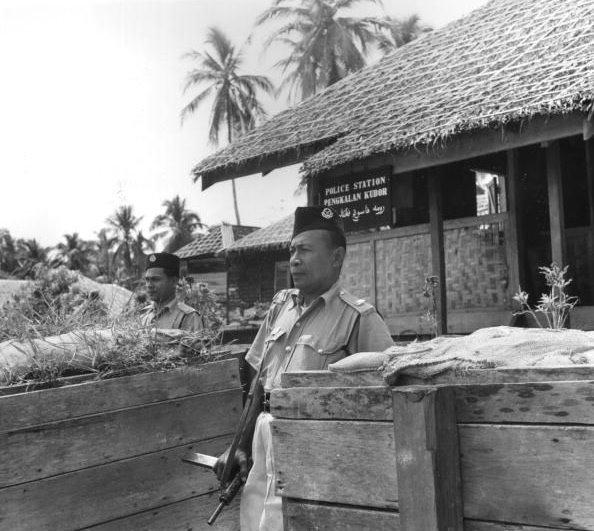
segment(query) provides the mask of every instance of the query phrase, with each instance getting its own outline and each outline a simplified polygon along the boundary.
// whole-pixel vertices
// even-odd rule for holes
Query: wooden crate
[[[0,397],[0,530],[71,530],[92,527],[96,529],[183,530],[204,528],[206,519],[218,503],[216,492],[218,486],[214,473],[181,462],[181,458],[191,450],[216,455],[229,443],[240,416],[242,404],[237,359],[229,359],[192,368],[137,375]],[[238,530],[237,503],[223,514],[214,529]]]
[[[594,366],[577,368],[469,371],[462,379],[443,375],[429,385],[386,386],[377,373],[340,375],[324,372],[285,374],[282,388],[272,393],[274,452],[278,470],[277,490],[283,497],[285,531],[327,529],[428,531],[442,529],[478,531],[531,531],[557,529],[594,530]]]

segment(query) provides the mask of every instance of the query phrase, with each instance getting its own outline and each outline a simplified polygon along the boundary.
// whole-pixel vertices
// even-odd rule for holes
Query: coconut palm
[[[165,200],[162,204],[165,209],[165,213],[156,216],[151,225],[151,230],[162,229],[166,229],[154,234],[157,239],[169,236],[164,249],[167,252],[173,252],[192,241],[195,229],[204,227],[201,221],[200,217],[197,213],[187,209],[185,199],[181,199],[178,194],[170,200]]]
[[[192,51],[185,56],[198,62],[198,66],[187,74],[184,92],[192,87],[200,85],[204,87],[181,111],[182,122],[188,115],[193,113],[211,95],[213,99],[209,129],[209,140],[216,146],[219,142],[219,133],[224,128],[227,134],[227,139],[229,143],[237,136],[252,128],[257,120],[266,114],[258,97],[259,90],[269,94],[273,92],[273,85],[267,77],[259,75],[240,74],[243,57],[241,49],[237,49],[220,29],[211,26],[208,31],[206,43],[211,49],[204,52]],[[232,180],[233,198],[236,222],[240,224],[235,181]]]
[[[17,256],[17,246],[8,229],[0,229],[0,271],[3,271],[10,274],[18,265]]]
[[[431,27],[422,23],[418,15],[414,14],[404,19],[398,19],[387,16],[384,20],[384,27],[385,32],[380,34],[378,42],[378,48],[383,54],[387,54],[433,29]]]
[[[113,231],[116,238],[116,246],[113,257],[114,264],[117,259],[122,260],[125,269],[127,273],[132,273],[133,269],[133,247],[137,229],[142,217],[138,218],[134,215],[132,205],[125,205],[117,208],[114,214],[107,218],[106,222]]]
[[[79,234],[76,232],[71,234],[64,234],[65,241],[58,243],[57,247],[58,255],[53,265],[62,264],[72,270],[77,270],[85,273],[91,262],[92,244],[80,238]]]
[[[155,248],[155,237],[147,238],[143,235],[142,231],[138,231],[133,243],[133,249],[134,263],[135,265],[137,278],[141,277],[146,268],[146,262],[147,252],[152,252]]]
[[[117,237],[110,235],[108,228],[103,228],[97,233],[96,248],[97,253],[96,262],[101,275],[105,275],[111,281],[113,277],[113,257],[112,250],[117,240]]]
[[[362,0],[275,0],[272,6],[258,17],[255,25],[261,25],[273,20],[281,21],[281,26],[274,31],[265,42],[265,48],[279,43],[289,47],[290,52],[288,56],[277,63],[285,75],[281,88],[288,87],[290,94],[299,95],[303,99],[332,84],[365,65],[368,46],[377,41],[379,28],[383,27],[383,21],[373,17],[347,17],[344,12]],[[368,3],[381,5],[381,0],[364,0]]]

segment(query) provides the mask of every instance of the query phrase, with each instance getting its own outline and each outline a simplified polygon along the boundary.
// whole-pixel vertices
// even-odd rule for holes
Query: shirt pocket
[[[291,371],[325,370],[330,363],[333,363],[343,358],[347,355],[346,348],[346,341],[342,341],[342,338],[330,341],[317,339],[308,334],[300,336],[295,345],[291,359],[286,370]]]

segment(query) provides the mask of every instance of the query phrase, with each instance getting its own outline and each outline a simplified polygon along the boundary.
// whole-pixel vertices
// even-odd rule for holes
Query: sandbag
[[[367,353],[359,359],[351,360],[347,358],[329,366],[329,370],[337,372],[353,372],[354,366],[361,370],[366,364],[369,370],[381,370],[388,383],[395,383],[399,375],[403,373],[421,378],[428,378],[448,370],[461,370],[504,367],[513,368],[546,367],[557,367],[577,365],[594,365],[594,333],[571,329],[557,330],[535,328],[529,329],[500,326],[480,329],[467,336],[455,337],[442,336],[426,342],[413,342],[405,346],[395,345],[383,351],[384,358]]]

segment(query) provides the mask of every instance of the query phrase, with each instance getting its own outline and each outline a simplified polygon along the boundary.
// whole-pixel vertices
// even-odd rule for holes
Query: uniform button
[[[323,353],[323,349],[318,349],[318,353],[321,354]]]
[[[284,349],[288,352],[290,352],[291,348],[292,347],[288,346]]]
[[[296,326],[298,327],[302,325],[301,324],[300,322],[296,322],[295,325]]]

